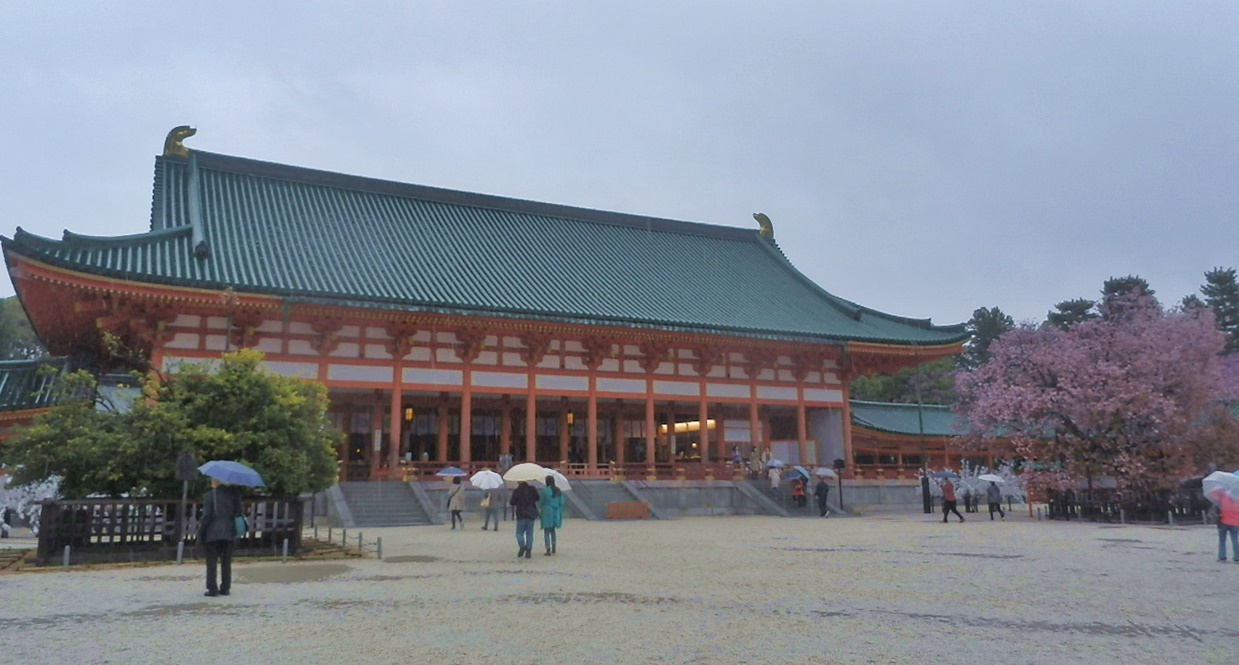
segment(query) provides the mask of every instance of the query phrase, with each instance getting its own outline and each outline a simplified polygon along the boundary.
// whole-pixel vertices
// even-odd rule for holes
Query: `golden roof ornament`
[[[188,148],[181,144],[183,140],[196,134],[196,129],[187,125],[182,125],[174,128],[168,133],[165,142],[163,155],[168,156],[175,156],[188,157]]]
[[[757,212],[752,214],[754,218],[759,224],[759,235],[765,239],[773,241],[774,239],[774,233],[772,223],[768,216],[761,212]]]

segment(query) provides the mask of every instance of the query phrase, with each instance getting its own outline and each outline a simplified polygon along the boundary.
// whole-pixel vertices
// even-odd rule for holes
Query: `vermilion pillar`
[[[799,456],[799,460],[800,464],[808,464],[808,445],[806,415],[806,409],[803,400],[803,388],[799,389],[800,399],[797,406],[797,429]]]
[[[370,448],[368,457],[370,461],[370,471],[369,476],[371,480],[377,479],[380,462],[381,452],[382,410],[381,392],[375,391],[371,415],[371,431],[369,439],[365,445]]]
[[[459,431],[460,435],[460,451],[459,458],[462,463],[467,463],[471,461],[471,426],[472,396],[469,365],[467,362],[463,373],[464,377],[461,396],[461,407]]]
[[[705,399],[705,387],[703,383],[701,395],[698,406],[699,434],[699,453],[701,458],[701,462],[706,463],[711,460],[710,447],[710,438],[708,428],[708,412],[707,403]]]
[[[559,424],[559,457],[558,462],[566,462],[569,455],[570,433],[568,419],[568,414],[572,412],[567,410],[566,405],[564,411],[560,413]]]
[[[598,462],[598,420],[596,390],[596,379],[592,372],[589,378],[589,392],[587,410],[587,461],[589,470],[596,469]]]
[[[656,429],[652,379],[647,379],[647,385],[645,407],[645,444],[646,448],[645,453],[645,461],[648,467],[652,470],[655,465]]]
[[[754,391],[754,396],[750,398],[749,409],[750,443],[752,449],[750,454],[754,456],[758,455],[762,447],[759,438],[759,413]]]
[[[402,394],[398,386],[399,378],[395,387],[391,390],[388,446],[389,444],[388,468],[389,478],[399,478],[397,472],[399,468],[400,452],[402,404]],[[397,377],[399,377],[399,370],[397,366]]]
[[[501,414],[500,445],[500,455],[504,455],[510,453],[511,445],[511,407],[509,398],[505,395],[503,399]]]
[[[448,457],[449,410],[446,393],[442,393],[440,397],[438,411],[438,424],[437,459],[441,462],[446,462]]]
[[[536,445],[537,429],[536,396],[533,389],[532,374],[528,393],[526,398],[525,429],[526,440],[525,443],[525,460],[531,462],[536,461]]]
[[[623,432],[624,418],[622,404],[616,407],[613,424],[612,444],[614,448],[615,461],[619,464],[624,464],[626,456],[626,442],[623,436]]]

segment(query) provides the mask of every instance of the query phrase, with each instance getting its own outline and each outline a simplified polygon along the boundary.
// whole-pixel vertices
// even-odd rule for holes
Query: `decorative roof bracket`
[[[772,241],[774,240],[774,233],[772,223],[768,216],[760,212],[756,212],[752,214],[754,218],[759,224],[759,235],[763,238]]]
[[[171,156],[188,157],[188,148],[181,144],[183,140],[196,134],[196,129],[187,125],[182,125],[176,127],[169,131],[165,140],[164,150],[163,154],[166,156]]]

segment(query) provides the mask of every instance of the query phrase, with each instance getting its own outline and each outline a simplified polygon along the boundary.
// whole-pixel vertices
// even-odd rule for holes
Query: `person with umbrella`
[[[805,507],[807,504],[806,481],[797,473],[790,481],[791,492],[794,505],[798,507]]]
[[[448,494],[448,509],[450,513],[451,521],[451,529],[456,530],[458,520],[463,530],[463,517],[462,513],[464,506],[464,489],[461,484],[461,476],[453,476],[452,481],[453,485]]]
[[[480,503],[484,516],[484,522],[482,530],[487,530],[493,517],[494,523],[493,531],[498,531],[499,518],[498,511],[502,504],[503,498],[501,489],[504,482],[501,475],[491,470],[483,470],[474,474],[470,479],[474,487],[483,490],[485,493]]]
[[[557,552],[557,528],[561,528],[563,524],[563,509],[565,500],[560,489],[556,485],[554,476],[548,475],[545,479],[545,487],[540,491],[538,505],[541,521],[541,526],[544,532],[545,555],[549,556]]]
[[[1218,562],[1226,562],[1226,541],[1228,536],[1231,542],[1232,560],[1239,564],[1239,500],[1235,500],[1239,494],[1239,470],[1232,474],[1221,471],[1214,471],[1201,482],[1206,496],[1218,506]]]
[[[538,511],[539,493],[527,481],[521,480],[508,502],[513,506],[516,525],[516,537],[518,544],[518,557],[531,558],[533,523],[538,517]]]
[[[1005,521],[1005,513],[1001,506],[1001,491],[996,482],[991,480],[986,489],[986,493],[990,518],[993,522],[995,510],[1000,515],[1001,521]]]
[[[209,597],[230,595],[231,579],[231,561],[236,537],[235,518],[242,514],[241,498],[237,488],[224,485],[219,479],[211,478],[212,489],[202,497],[203,511],[198,530],[198,542],[203,543],[206,559],[206,591],[204,595]],[[217,585],[217,567],[219,572],[219,580]]]
[[[781,479],[781,471],[779,466],[774,465],[770,465],[768,471],[768,475],[772,492],[778,493]]]
[[[966,520],[957,510],[955,489],[950,477],[944,477],[942,482],[943,500],[943,522],[947,524],[950,512],[953,512],[959,518],[959,522],[962,523]]]
[[[827,503],[830,488],[825,476],[820,476],[814,490],[814,495],[816,498],[819,511],[821,517],[827,517],[830,511],[828,510]]]

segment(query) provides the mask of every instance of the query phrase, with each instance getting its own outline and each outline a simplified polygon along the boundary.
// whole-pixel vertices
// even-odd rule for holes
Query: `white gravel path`
[[[822,520],[763,517],[723,517],[605,523],[570,520],[560,534],[560,554],[518,561],[510,521],[498,532],[482,532],[476,519],[463,531],[426,527],[365,530],[366,540],[383,536],[385,560],[237,564],[232,597],[204,599],[201,564],[87,571],[25,573],[0,576],[0,663],[230,663],[790,663],[1197,663],[1239,663],[1239,565],[1215,562],[1216,532],[1212,527],[1152,527],[1040,522],[1024,518],[992,523],[982,514],[961,525],[917,514]]]

